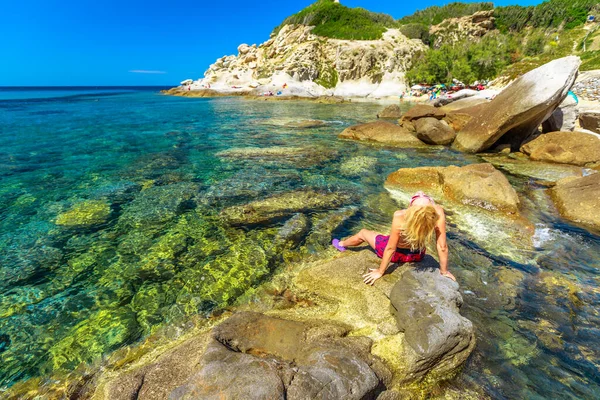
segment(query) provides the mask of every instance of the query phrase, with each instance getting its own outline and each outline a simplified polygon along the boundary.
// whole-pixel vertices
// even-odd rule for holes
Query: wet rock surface
[[[539,136],[535,139],[525,144],[521,147],[521,151],[529,156],[533,161],[542,161],[592,167],[600,165],[600,139],[590,134],[578,132],[550,132]]]
[[[439,266],[431,256],[427,256],[416,267],[405,271],[390,293],[390,299],[399,329],[404,332],[407,345],[404,349],[406,358],[409,362],[406,379],[410,380],[427,375],[440,376],[450,375],[460,367],[471,353],[475,345],[474,329],[472,323],[460,315],[459,310],[463,302],[457,283],[439,274]]]
[[[383,121],[375,122],[357,125],[346,128],[339,136],[340,138],[364,141],[378,142],[383,144],[402,147],[421,147],[426,145],[414,136],[406,129],[392,123]]]
[[[485,106],[477,118],[472,119],[458,134],[453,146],[462,151],[474,153],[483,151],[489,148],[501,138],[515,149],[537,129],[541,123],[547,119],[564,99],[576,79],[578,68],[581,62],[575,55],[555,60],[527,73],[516,80]]]
[[[562,216],[569,220],[580,223],[593,228],[597,230],[600,229],[600,214],[598,211],[600,208],[600,173],[595,173],[588,176],[577,178],[566,178],[558,182],[557,184],[551,191],[552,196],[558,209]]]

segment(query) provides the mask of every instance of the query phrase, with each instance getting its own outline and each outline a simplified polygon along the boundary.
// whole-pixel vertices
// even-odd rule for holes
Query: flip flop
[[[343,245],[342,247],[339,243],[341,242],[337,239],[333,239],[331,244],[339,251],[342,252],[346,250],[346,249]]]

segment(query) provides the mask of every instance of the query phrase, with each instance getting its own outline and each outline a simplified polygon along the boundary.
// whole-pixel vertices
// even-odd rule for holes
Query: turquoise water
[[[344,235],[361,227],[382,228],[389,224],[391,201],[383,187],[386,176],[399,168],[432,165],[463,165],[481,160],[442,148],[406,151],[339,140],[336,135],[350,124],[372,120],[382,106],[368,103],[323,105],[306,102],[264,102],[236,98],[200,99],[166,97],[152,91],[132,90],[33,99],[25,97],[0,100],[0,386],[72,369],[82,362],[91,362],[120,347],[135,342],[163,326],[231,304],[243,291],[268,279],[282,262],[281,255],[272,249],[274,235],[284,221],[230,228],[221,217],[220,210],[279,193],[302,190],[349,195],[341,210],[358,210],[342,226],[335,228],[335,235]],[[597,310],[600,303],[600,237],[563,221],[551,204],[544,187],[532,179],[509,176],[523,201],[523,212],[536,226],[533,249],[528,249],[492,237],[484,240],[480,226],[450,217],[451,268],[459,280],[465,301],[463,312],[477,327],[478,346],[459,377],[449,385],[469,388],[496,398],[597,398],[600,391],[600,318]],[[309,210],[314,235],[286,248],[286,259],[300,258],[325,249],[332,234],[322,222],[332,210]],[[300,129],[293,124],[305,120],[322,120],[321,126]]]

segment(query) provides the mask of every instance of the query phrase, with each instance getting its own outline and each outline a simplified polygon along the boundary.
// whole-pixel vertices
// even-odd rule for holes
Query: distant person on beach
[[[372,269],[367,273],[363,275],[365,284],[372,284],[384,274],[390,263],[407,262],[417,262],[422,260],[425,254],[426,246],[431,240],[435,234],[441,274],[455,281],[455,277],[448,269],[448,252],[446,234],[446,220],[443,208],[435,203],[433,199],[422,191],[418,191],[412,197],[407,209],[395,211],[389,237],[377,232],[364,229],[347,239],[343,240],[333,239],[332,244],[338,251],[345,251],[347,246],[357,246],[366,242],[374,249],[381,262],[378,269]]]

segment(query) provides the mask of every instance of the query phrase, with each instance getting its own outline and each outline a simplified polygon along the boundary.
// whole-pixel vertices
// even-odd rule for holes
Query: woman
[[[340,251],[345,251],[347,246],[356,246],[366,242],[374,249],[381,260],[380,267],[376,269],[371,269],[367,274],[363,275],[365,284],[372,284],[384,274],[390,262],[416,262],[421,261],[425,253],[426,245],[432,238],[435,231],[437,252],[439,257],[440,273],[448,278],[457,281],[447,268],[448,260],[448,251],[446,239],[446,226],[444,210],[423,192],[419,191],[413,195],[406,210],[399,210],[394,213],[390,235],[385,236],[376,232],[363,229],[357,234],[343,241],[336,239],[332,240],[332,245]]]

